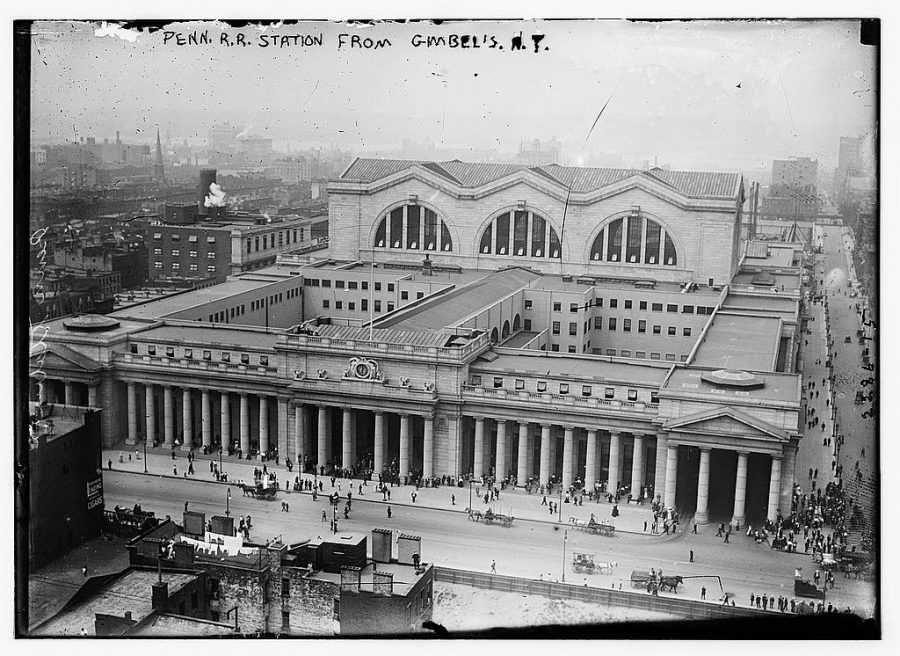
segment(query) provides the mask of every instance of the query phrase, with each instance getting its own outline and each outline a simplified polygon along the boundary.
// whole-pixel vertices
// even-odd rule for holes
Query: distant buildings
[[[51,403],[32,403],[30,407],[29,496],[29,560],[31,568],[38,568],[62,555],[83,542],[99,535],[102,522],[103,496],[100,439],[100,413],[93,398],[92,408],[84,406],[85,399],[76,400],[66,385],[66,405]],[[48,359],[64,358],[72,354],[63,347],[56,347],[44,356]],[[46,401],[47,391],[38,382],[38,395]]]
[[[793,157],[786,160],[773,160],[771,182],[767,194],[762,200],[762,214],[768,217],[791,219],[811,217],[819,213],[822,205],[817,192],[818,161],[804,157]]]
[[[552,164],[561,164],[562,144],[555,137],[545,143],[538,139],[534,139],[530,141],[522,140],[518,153],[515,159],[516,163],[522,164],[531,167]]]
[[[874,145],[863,137],[841,137],[839,146],[838,161],[834,182],[834,195],[840,208],[848,207],[849,218],[852,222],[858,204],[870,204],[875,202],[877,198],[877,181],[875,175]]]

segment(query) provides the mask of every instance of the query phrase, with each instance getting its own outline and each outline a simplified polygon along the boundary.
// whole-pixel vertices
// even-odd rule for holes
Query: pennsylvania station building
[[[802,435],[801,378],[795,371],[801,316],[802,244],[743,240],[744,184],[738,173],[504,165],[481,163],[356,159],[329,187],[329,249],[310,254],[284,254],[271,266],[230,276],[220,284],[121,309],[109,315],[62,318],[45,324],[32,350],[32,399],[101,408],[104,446],[140,445],[213,451],[222,443],[245,458],[274,453],[311,467],[392,468],[402,476],[506,477],[520,485],[530,480],[620,487],[695,515],[696,521],[756,521],[789,512],[797,444]]]

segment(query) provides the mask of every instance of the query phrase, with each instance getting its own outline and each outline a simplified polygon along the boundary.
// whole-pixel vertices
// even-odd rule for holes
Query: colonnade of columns
[[[36,393],[32,399],[40,403],[63,403],[67,405],[86,405],[90,407],[97,407],[99,384],[84,383],[77,381],[44,378],[36,381]],[[63,386],[63,395],[58,394],[56,389],[61,382]],[[86,395],[81,391],[86,389]]]

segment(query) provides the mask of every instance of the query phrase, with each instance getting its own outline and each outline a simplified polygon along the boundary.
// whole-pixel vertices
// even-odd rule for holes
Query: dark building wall
[[[431,620],[433,609],[433,568],[429,567],[406,596],[381,596],[364,589],[357,593],[342,591],[340,598],[340,635],[406,634],[412,631],[420,631],[423,622]],[[414,576],[410,567],[410,576]]]
[[[285,567],[278,578],[272,582],[275,589],[275,600],[280,603],[280,613],[273,613],[273,623],[272,630],[293,634],[333,635],[335,626],[334,619],[335,604],[339,597],[339,584],[308,578],[304,569]],[[289,582],[288,588],[284,586],[285,580]]]
[[[88,509],[87,487],[89,482],[102,478],[100,440],[101,415],[97,410],[85,413],[85,422],[83,426],[32,449],[29,455],[29,545],[31,566],[37,568],[59,557],[79,544],[100,534],[103,514],[103,504]]]
[[[269,571],[235,567],[217,566],[204,563],[200,565],[206,568],[207,578],[217,582],[219,597],[216,605],[219,615],[217,621],[229,623],[234,622],[234,608],[237,608],[239,632],[244,633],[266,632],[280,628],[269,626],[270,602],[273,594],[269,582],[271,577]],[[230,616],[226,616],[230,611]]]
[[[226,229],[210,229],[198,225],[190,226],[177,226],[160,225],[149,227],[145,234],[148,278],[152,280],[165,277],[204,279],[214,277],[220,282],[224,280],[230,272],[231,256],[231,238],[230,231]],[[216,243],[209,243],[209,238],[214,238]],[[215,271],[208,270],[211,265],[215,266]],[[190,241],[195,235],[196,241]],[[192,256],[191,252],[196,252],[196,256]],[[193,264],[197,270],[191,270]],[[212,259],[208,253],[213,253]]]

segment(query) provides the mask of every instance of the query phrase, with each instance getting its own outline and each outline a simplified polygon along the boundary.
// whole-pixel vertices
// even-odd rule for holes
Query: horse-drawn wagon
[[[596,522],[593,517],[589,520],[581,520],[574,517],[570,517],[570,523],[573,528],[597,535],[598,534],[607,537],[612,537],[615,532],[615,527],[612,523]]]
[[[496,523],[505,527],[510,527],[514,520],[514,516],[495,513],[490,509],[484,512],[470,509],[467,510],[468,518],[470,521],[481,522],[488,524]]]
[[[272,500],[276,497],[277,487],[273,486],[263,486],[262,483],[258,483],[251,485],[241,483],[240,486],[245,497],[246,496],[266,500]]]

